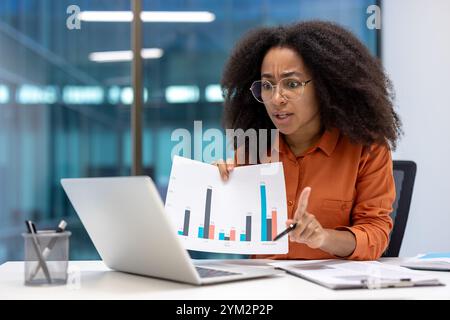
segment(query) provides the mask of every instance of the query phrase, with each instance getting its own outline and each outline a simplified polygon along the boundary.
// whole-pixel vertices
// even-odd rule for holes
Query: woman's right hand
[[[233,170],[235,166],[234,161],[234,159],[229,159],[225,162],[224,160],[220,160],[213,162],[213,165],[215,165],[218,167],[220,175],[223,181],[227,181],[229,179],[230,175],[230,174]]]

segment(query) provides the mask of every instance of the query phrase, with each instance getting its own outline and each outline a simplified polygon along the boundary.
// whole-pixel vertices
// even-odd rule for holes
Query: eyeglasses
[[[304,81],[300,81],[294,78],[284,78],[279,81],[275,86],[267,80],[262,80],[254,81],[251,86],[250,89],[254,97],[258,102],[263,103],[271,101],[276,91],[276,87],[278,87],[280,91],[280,95],[287,100],[297,100],[303,95],[304,89],[307,84],[313,80],[311,79]]]

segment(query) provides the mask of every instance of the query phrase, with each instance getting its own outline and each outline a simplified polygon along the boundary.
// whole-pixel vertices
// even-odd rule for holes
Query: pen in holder
[[[39,231],[37,232],[23,233],[25,249],[25,257],[24,261],[25,267],[25,285],[51,285],[66,284],[68,273],[67,275],[69,256],[69,243],[70,231],[59,232],[51,231]]]

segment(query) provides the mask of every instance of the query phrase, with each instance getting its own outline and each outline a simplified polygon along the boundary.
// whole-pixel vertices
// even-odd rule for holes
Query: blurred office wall
[[[382,56],[384,65],[396,89],[398,110],[403,121],[405,134],[394,155],[394,159],[414,160],[418,167],[409,219],[400,255],[407,256],[430,251],[450,250],[450,207],[449,203],[450,191],[449,183],[450,179],[450,52],[450,1],[446,0],[427,1],[423,0],[396,0],[382,2]]]
[[[67,24],[69,6],[76,5],[83,11],[130,11],[130,0],[0,0],[0,262],[23,259],[23,244],[20,234],[25,229],[23,220],[34,219],[40,228],[54,228],[61,218],[69,220],[69,227],[72,232],[70,258],[75,259],[93,259],[99,257],[61,188],[59,180],[66,177],[110,176],[129,175],[132,156],[130,133],[130,115],[132,98],[130,61],[99,61],[99,54],[95,60],[90,53],[130,50],[130,22],[96,22],[81,21],[80,29],[68,29]],[[310,19],[322,19],[337,22],[349,28],[366,44],[374,55],[377,51],[377,31],[366,27],[367,7],[377,2],[373,0],[226,0],[221,1],[201,0],[142,0],[144,11],[206,11],[214,14],[215,20],[207,23],[143,23],[143,47],[163,49],[162,56],[143,60],[144,107],[143,116],[143,162],[145,173],[153,177],[163,197],[170,172],[172,147],[177,143],[170,140],[172,129],[185,128],[193,132],[193,120],[203,120],[203,129],[221,127],[222,104],[219,83],[223,66],[234,44],[246,32],[253,27],[283,24]]]

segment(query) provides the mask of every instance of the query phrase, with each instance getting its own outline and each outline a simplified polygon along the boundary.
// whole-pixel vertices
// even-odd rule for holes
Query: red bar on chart
[[[231,241],[235,241],[236,239],[236,233],[235,229],[231,229],[230,234],[230,239]]]
[[[272,209],[272,229],[271,227],[272,234],[272,239],[274,239],[277,235],[277,211],[274,209]]]
[[[214,230],[215,226],[214,225],[210,225],[209,228],[209,239],[212,239],[213,241],[214,237]]]

